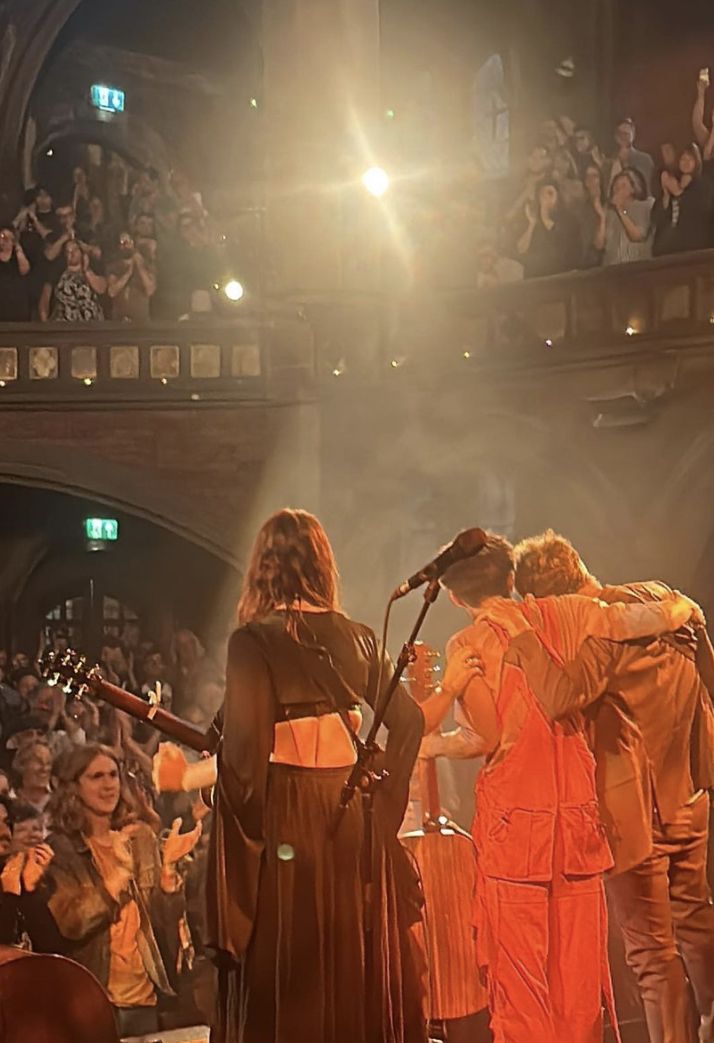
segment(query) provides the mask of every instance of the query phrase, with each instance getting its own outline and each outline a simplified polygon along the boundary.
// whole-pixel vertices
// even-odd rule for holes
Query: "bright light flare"
[[[236,302],[242,299],[245,293],[243,285],[238,280],[230,280],[223,286],[223,291],[226,297],[231,301]]]
[[[390,179],[385,170],[379,167],[370,167],[362,176],[362,183],[365,189],[372,195],[377,198],[381,197],[388,191],[390,184]]]

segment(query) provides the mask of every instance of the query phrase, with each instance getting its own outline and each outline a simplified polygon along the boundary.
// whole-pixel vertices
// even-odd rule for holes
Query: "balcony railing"
[[[229,321],[213,320],[148,324],[0,324],[0,405],[121,403],[181,405],[241,400],[266,400],[310,394],[321,381],[381,380],[385,372],[409,362],[409,370],[430,377],[436,367],[442,373],[468,359],[474,368],[514,371],[576,363],[646,351],[714,347],[714,250],[512,284],[486,291],[463,288],[409,296],[312,294],[265,301],[261,312]]]
[[[266,393],[266,366],[261,331],[257,323],[178,323],[141,326],[105,322],[93,324],[7,324],[0,326],[0,405],[40,400],[61,402],[164,401],[168,403],[263,398]]]

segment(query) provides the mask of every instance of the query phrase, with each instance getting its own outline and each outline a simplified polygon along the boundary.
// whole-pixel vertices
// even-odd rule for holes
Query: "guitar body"
[[[420,759],[416,770],[424,828],[401,835],[400,839],[415,858],[421,876],[425,900],[424,946],[429,970],[429,1017],[431,1021],[448,1021],[473,1015],[488,1006],[486,991],[480,983],[472,918],[476,874],[475,851],[471,837],[448,819],[441,805],[436,759]],[[423,702],[436,687],[434,662],[439,655],[422,643],[417,643],[409,680],[411,693],[417,702]]]
[[[4,1043],[119,1043],[112,1006],[103,988],[90,972],[75,962],[59,956],[36,954],[0,945],[0,1040]]]
[[[429,970],[429,1018],[433,1021],[458,1019],[476,1013],[487,1006],[486,990],[480,985],[472,920],[472,910],[476,873],[474,848],[471,838],[450,823],[435,830],[419,830],[402,836],[401,841],[414,855],[421,875],[425,899],[425,913],[424,942]]]

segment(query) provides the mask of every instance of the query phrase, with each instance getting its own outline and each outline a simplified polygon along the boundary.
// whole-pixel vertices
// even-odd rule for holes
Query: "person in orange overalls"
[[[475,907],[478,959],[487,984],[495,1043],[600,1043],[603,1037],[602,998],[607,998],[612,1021],[616,1026],[606,949],[607,919],[602,876],[613,860],[599,819],[593,761],[579,715],[557,722],[558,704],[572,705],[572,680],[562,667],[575,658],[586,637],[596,636],[619,642],[675,630],[699,609],[681,594],[659,603],[606,605],[591,598],[575,596],[516,602],[511,598],[514,578],[513,547],[502,537],[490,536],[482,552],[449,568],[442,581],[454,600],[472,616],[470,625],[450,639],[443,692],[422,705],[427,733],[444,714],[447,701],[456,693],[464,717],[488,760],[477,781],[477,807],[473,835],[477,851],[478,877]],[[484,676],[477,676],[464,658],[465,647],[479,655]]]

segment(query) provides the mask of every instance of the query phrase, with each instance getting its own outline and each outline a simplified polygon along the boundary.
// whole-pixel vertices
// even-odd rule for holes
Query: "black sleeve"
[[[207,895],[208,942],[212,948],[230,953],[235,959],[245,954],[251,935],[256,909],[261,862],[264,848],[264,818],[269,761],[272,749],[275,712],[275,702],[268,664],[257,641],[244,629],[240,629],[231,636],[228,651],[225,701],[222,712],[222,739],[218,754],[218,778],[215,791],[215,811],[211,833]]]
[[[62,955],[69,951],[69,946],[59,931],[55,922],[47,906],[46,900],[40,891],[34,892],[25,892],[17,898],[19,909],[25,924],[34,951],[40,953],[48,953]]]

